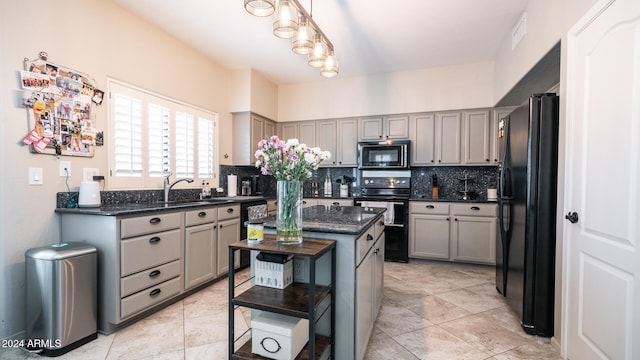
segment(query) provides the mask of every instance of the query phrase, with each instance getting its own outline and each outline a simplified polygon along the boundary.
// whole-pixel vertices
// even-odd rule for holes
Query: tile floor
[[[385,278],[384,301],[366,355],[366,360],[383,360],[426,359],[430,360],[479,359],[504,360],[562,359],[549,339],[529,336],[522,331],[515,315],[496,291],[494,285],[494,271],[493,267],[414,260],[407,264],[385,262]],[[185,359],[225,359],[227,346],[227,280],[222,280],[136,323],[108,336],[99,335],[98,339],[58,358],[62,360],[75,359],[145,359],[162,360]],[[15,349],[0,349],[0,359],[34,359],[38,356]],[[236,335],[247,331],[248,311],[237,310],[236,323]],[[249,271],[243,271],[238,276],[245,279]]]

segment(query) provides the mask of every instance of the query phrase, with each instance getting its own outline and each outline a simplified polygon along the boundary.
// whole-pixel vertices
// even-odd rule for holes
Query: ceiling
[[[299,0],[333,44],[340,66],[340,77],[342,78],[493,60],[501,44],[510,39],[512,29],[524,12],[528,0],[397,0],[393,1],[351,0],[316,0],[311,11],[311,0]],[[258,18],[249,14],[243,9],[243,0],[111,0],[152,23],[204,53],[226,68],[233,69],[255,69],[277,84],[332,80],[320,77],[319,69],[308,66],[305,57],[292,52],[290,40],[279,39],[272,35],[272,17]]]

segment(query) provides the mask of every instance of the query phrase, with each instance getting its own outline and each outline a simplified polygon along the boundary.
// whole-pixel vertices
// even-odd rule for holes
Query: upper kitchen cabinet
[[[280,137],[280,138],[285,140],[287,139],[298,138],[298,123],[296,122],[288,122],[284,123],[278,123],[277,126],[278,130],[277,132]]]
[[[316,145],[322,150],[331,152],[331,158],[327,161],[320,164],[322,166],[356,166],[357,162],[357,119],[341,119],[339,120],[322,120],[316,121],[317,138]]]
[[[260,140],[270,137],[276,133],[276,123],[271,120],[254,113],[249,112],[233,113],[233,120],[234,124],[233,128],[234,138],[234,162],[238,165],[250,165],[255,163],[254,154],[257,149],[257,145]]]
[[[492,110],[491,122],[490,127],[490,154],[491,164],[497,165],[500,161],[499,156],[499,137],[498,139],[499,124],[500,120],[504,118],[513,111],[517,107],[504,107],[502,108],[497,108]]]
[[[410,119],[411,139],[411,157],[410,161],[412,166],[428,165],[449,165],[461,163],[461,135],[462,125],[460,112],[448,112],[444,113],[432,113],[411,115]]]
[[[364,141],[386,140],[399,139],[405,139],[409,138],[409,115],[395,115],[391,116],[369,117],[360,119],[360,131],[361,129],[359,140]]]
[[[316,123],[311,121],[304,122],[300,122],[298,125],[298,137],[299,143],[304,144],[311,147],[315,147],[319,144],[316,137],[316,133],[319,132],[319,128],[317,128]]]
[[[463,164],[472,165],[486,165],[491,164],[490,143],[491,132],[490,129],[490,119],[489,110],[478,110],[474,111],[464,111],[462,114],[464,134],[463,135],[464,140],[463,145]]]

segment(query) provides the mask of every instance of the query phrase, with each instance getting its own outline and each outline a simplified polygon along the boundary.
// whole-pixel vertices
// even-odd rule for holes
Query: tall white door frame
[[[622,360],[640,359],[640,107],[640,0],[604,0],[598,2],[568,33],[567,49],[566,166],[564,212],[567,216],[563,234],[563,290],[562,294],[563,324],[562,328],[563,352],[571,360],[607,359]]]

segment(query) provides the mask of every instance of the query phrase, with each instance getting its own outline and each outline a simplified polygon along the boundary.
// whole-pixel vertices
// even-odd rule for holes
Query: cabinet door
[[[184,287],[187,289],[204,282],[213,279],[217,274],[217,265],[216,261],[217,243],[216,239],[217,235],[215,222],[202,225],[189,227],[185,231],[185,282]]]
[[[436,161],[435,156],[436,123],[434,114],[422,114],[418,115],[413,115],[410,120],[411,150],[411,157],[410,161],[412,165],[432,165]]]
[[[495,265],[495,247],[497,232],[497,219],[494,217],[484,217],[456,216],[454,219],[452,233],[452,257],[454,261],[460,261]]]
[[[317,136],[316,134],[317,139],[316,143],[319,148],[324,151],[329,151],[331,154],[331,158],[324,162],[319,165],[324,166],[331,166],[337,164],[336,143],[336,120],[327,120],[325,121],[318,121],[316,124]]]
[[[375,320],[378,314],[381,307],[383,297],[384,277],[384,263],[385,241],[385,237],[383,232],[382,234],[373,248],[375,257],[374,260],[374,311],[373,319]]]
[[[460,152],[461,146],[461,118],[460,113],[456,112],[454,113],[440,113],[436,114],[437,128],[436,146],[438,158],[438,164],[460,164],[461,160]]]
[[[371,118],[364,118],[360,119],[360,127],[361,131],[360,136],[360,140],[366,141],[369,140],[378,140],[382,139],[383,133],[383,117],[373,117]]]
[[[356,119],[344,119],[342,120],[338,120],[337,125],[337,140],[336,149],[337,165],[342,166],[357,166],[357,152],[358,130],[358,124]]]
[[[499,158],[499,143],[498,132],[500,119],[504,118],[516,108],[514,107],[504,107],[506,108],[493,109],[492,114],[490,128],[490,159],[492,164],[498,164],[500,160]]]
[[[218,224],[218,232],[217,234],[218,242],[217,276],[227,273],[229,269],[228,252],[228,248],[229,244],[240,240],[240,218],[230,219],[231,220],[220,221]],[[239,252],[235,251],[236,257],[234,261],[236,265],[239,264]]]
[[[316,126],[315,122],[302,122],[298,124],[298,137],[299,143],[304,144],[308,146],[314,147],[318,145],[316,138]]]
[[[251,117],[250,143],[250,164],[255,164],[255,159],[253,155],[257,149],[258,142],[264,138],[265,120],[258,116],[252,114]]]
[[[398,116],[388,116],[384,117],[384,133],[385,139],[409,139],[409,115],[400,115]]]
[[[448,216],[442,216],[410,214],[409,233],[409,257],[440,259],[448,260],[450,247],[450,222]]]
[[[276,123],[272,121],[268,120],[265,120],[264,127],[263,138],[267,139],[271,137],[272,136],[277,134],[276,127]]]
[[[490,164],[490,119],[488,110],[481,110],[477,111],[467,111],[463,112],[464,138],[463,146],[464,152],[464,158],[463,162],[466,164],[481,164],[483,165]]]
[[[279,125],[281,130],[280,129],[281,138],[285,141],[289,139],[298,138],[298,124],[296,123],[283,123]]]
[[[356,271],[356,317],[356,359],[363,359],[374,322],[373,319],[373,293],[374,285],[373,281],[374,271],[373,269],[374,261],[373,251],[370,251],[357,268]]]

